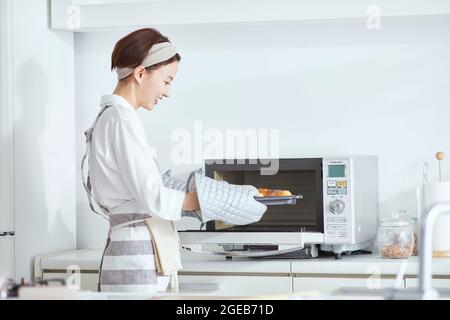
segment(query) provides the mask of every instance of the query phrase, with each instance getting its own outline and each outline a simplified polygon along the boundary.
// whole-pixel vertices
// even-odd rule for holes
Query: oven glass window
[[[282,205],[268,206],[267,210],[260,221],[252,224],[240,226],[234,225],[228,225],[220,221],[215,221],[214,230],[247,231],[276,231],[280,232],[305,230],[310,232],[321,231],[322,226],[318,221],[318,217],[323,214],[322,209],[318,207],[318,200],[317,190],[322,190],[322,186],[316,186],[316,172],[311,169],[300,169],[296,170],[281,170],[275,175],[261,175],[259,171],[252,171],[248,170],[242,171],[214,171],[214,179],[240,185],[252,185],[258,188],[262,188],[288,190],[295,195],[302,195],[304,199],[297,201],[296,205]]]
[[[331,178],[344,178],[345,176],[345,165],[329,165],[328,168],[328,177]]]

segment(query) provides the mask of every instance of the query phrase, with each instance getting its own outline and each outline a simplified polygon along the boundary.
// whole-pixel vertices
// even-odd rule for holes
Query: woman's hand
[[[199,200],[198,199],[197,192],[188,192],[190,193],[186,193],[185,196],[182,208],[183,211],[193,211],[200,210]]]

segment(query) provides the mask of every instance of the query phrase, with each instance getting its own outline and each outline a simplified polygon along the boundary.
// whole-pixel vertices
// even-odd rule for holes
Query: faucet
[[[433,231],[436,219],[443,214],[450,214],[450,203],[443,203],[434,206],[424,218],[420,226],[420,235],[421,239],[420,244],[420,254],[419,252],[420,260],[419,285],[419,290],[423,299],[439,299],[439,294],[434,288],[433,290],[431,285],[432,275],[432,241]]]
[[[421,219],[420,229],[419,258],[419,285],[418,289],[410,290],[396,290],[389,292],[389,298],[394,299],[421,299],[425,300],[436,299],[440,298],[438,291],[432,288],[431,284],[432,276],[432,243],[433,231],[436,219],[443,214],[450,214],[450,202],[436,205]]]

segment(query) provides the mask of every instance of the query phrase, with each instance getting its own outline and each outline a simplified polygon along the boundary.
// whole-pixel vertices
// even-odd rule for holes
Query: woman
[[[120,40],[113,49],[111,69],[117,72],[119,81],[113,94],[103,96],[101,100],[102,111],[87,135],[92,134],[89,140],[89,179],[86,187],[93,189],[96,201],[109,219],[111,228],[123,225],[110,234],[102,261],[99,291],[110,291],[154,292],[166,289],[168,282],[168,277],[157,276],[150,233],[144,222],[132,223],[153,216],[172,221],[180,219],[182,211],[199,210],[199,205],[196,193],[189,193],[164,187],[156,156],[148,145],[144,129],[136,111],[140,107],[150,110],[162,100],[170,96],[171,83],[176,77],[180,56],[169,40],[154,29],[143,29],[134,32]]]
[[[89,158],[89,174],[86,184],[83,177],[83,183],[87,192],[91,209],[96,212],[92,203],[92,192],[104,216],[109,220],[110,226],[109,236],[100,267],[99,291],[134,292],[154,293],[166,290],[169,278],[157,273],[161,262],[155,256],[155,235],[144,221],[149,222],[148,218],[164,221],[175,221],[180,219],[183,212],[192,212],[204,222],[212,220],[220,220],[237,224],[251,223],[259,220],[267,208],[252,198],[258,193],[255,187],[230,185],[224,182],[218,182],[195,173],[195,188],[205,190],[199,200],[197,192],[186,192],[186,184],[165,175],[161,175],[155,155],[147,143],[145,131],[135,110],[141,107],[151,111],[161,100],[170,96],[171,84],[176,77],[180,56],[169,40],[154,29],[142,29],[129,34],[117,43],[112,54],[112,70],[116,70],[118,77],[118,84],[113,94],[103,96],[101,100],[101,110],[92,127],[86,132],[87,144],[87,152],[83,160]],[[230,204],[217,203],[209,191],[220,183],[221,196],[229,192]],[[203,211],[199,212],[201,203]],[[217,210],[221,205],[223,210]]]

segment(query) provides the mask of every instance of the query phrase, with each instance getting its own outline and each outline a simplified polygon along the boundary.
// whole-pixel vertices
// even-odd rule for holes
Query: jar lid
[[[398,211],[393,213],[391,218],[389,219],[394,220],[402,220],[407,221],[412,224],[415,224],[417,221],[417,217],[413,217],[408,215],[406,212],[406,210],[400,210]]]
[[[382,226],[397,227],[401,227],[410,225],[411,221],[410,220],[402,219],[394,219],[390,218],[392,219],[387,219],[382,221],[381,224]]]

